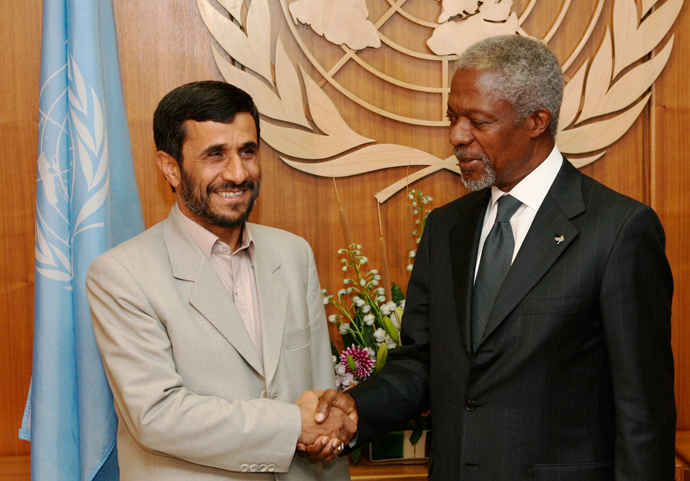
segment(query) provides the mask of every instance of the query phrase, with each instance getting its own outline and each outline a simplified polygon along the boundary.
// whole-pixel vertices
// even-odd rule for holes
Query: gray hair
[[[559,113],[563,95],[564,81],[561,65],[552,50],[545,44],[535,39],[513,35],[489,37],[472,45],[461,55],[457,64],[458,69],[490,71],[502,77],[496,93],[513,105],[518,121],[522,121],[531,113],[545,108],[551,113],[552,119],[547,131],[554,139],[557,132]]]

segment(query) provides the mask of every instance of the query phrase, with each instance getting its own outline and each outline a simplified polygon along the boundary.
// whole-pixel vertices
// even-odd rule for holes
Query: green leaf
[[[359,448],[349,453],[350,458],[352,459],[353,463],[357,463],[361,455],[361,453],[362,447]]]
[[[388,354],[388,348],[384,341],[379,347],[377,354],[376,363],[375,368],[377,373],[381,371],[383,368],[385,366]]]
[[[414,418],[414,427],[409,439],[411,444],[414,445],[419,441],[424,430],[425,422],[422,416],[419,415]]]
[[[405,297],[401,289],[398,285],[393,282],[392,284],[391,291],[392,300],[398,305],[404,300],[405,300]]]

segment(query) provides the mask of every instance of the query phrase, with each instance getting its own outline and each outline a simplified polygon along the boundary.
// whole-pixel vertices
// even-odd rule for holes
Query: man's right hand
[[[357,429],[356,422],[343,411],[337,410],[330,411],[330,415],[326,418],[322,418],[320,422],[315,422],[315,410],[319,401],[319,397],[323,392],[319,390],[305,391],[296,402],[300,409],[302,424],[302,431],[297,443],[307,446],[312,445],[319,437],[326,436],[333,440],[339,440],[342,444],[347,444],[353,436]]]
[[[341,437],[336,438],[325,436],[317,438],[316,442],[309,444],[298,442],[297,451],[300,456],[308,458],[312,461],[329,461],[335,458],[349,442],[356,431],[356,425],[358,421],[358,414],[355,401],[350,395],[346,395],[330,389],[324,393],[320,391],[311,391],[303,394],[300,400],[311,401],[313,395],[319,396],[318,405],[311,413],[313,419],[319,427],[326,428],[332,421],[343,417],[347,420],[343,425],[348,426],[354,425],[355,429],[348,436],[346,440]],[[305,425],[303,416],[303,431]],[[305,404],[311,406],[310,401]]]

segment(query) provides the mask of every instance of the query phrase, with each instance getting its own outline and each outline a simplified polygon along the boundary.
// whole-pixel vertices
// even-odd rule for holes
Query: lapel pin
[[[556,237],[554,239],[558,245],[564,241],[564,235],[560,235],[562,236]]]

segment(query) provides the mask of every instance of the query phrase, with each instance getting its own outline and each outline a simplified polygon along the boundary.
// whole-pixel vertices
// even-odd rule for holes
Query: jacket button
[[[240,471],[243,472],[249,472],[250,467],[249,466],[248,464],[242,464],[240,468]]]
[[[253,473],[258,471],[259,468],[258,465],[254,464],[252,464],[249,469],[249,471]]]
[[[465,406],[467,411],[474,411],[476,408],[476,404],[474,401],[470,400],[468,400]]]

